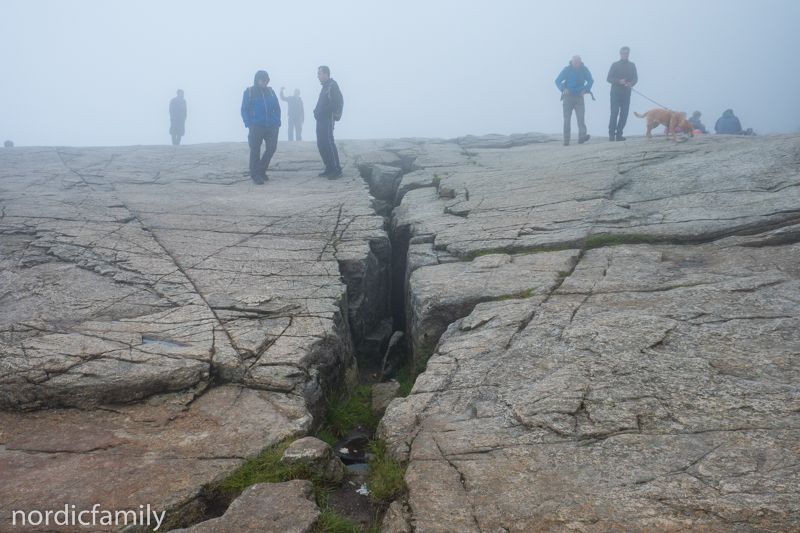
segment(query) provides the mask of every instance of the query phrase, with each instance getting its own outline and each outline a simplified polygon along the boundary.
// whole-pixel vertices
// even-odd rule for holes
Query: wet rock
[[[380,357],[386,350],[393,333],[392,328],[392,322],[391,318],[386,318],[380,322],[377,326],[364,337],[364,339],[357,349],[361,353],[374,358]]]
[[[283,483],[261,483],[250,486],[233,502],[222,517],[203,522],[189,528],[174,530],[169,533],[254,533],[258,532],[291,533],[310,533],[321,514],[314,499],[314,491],[311,482],[303,480],[295,480]]]
[[[285,450],[281,458],[281,462],[289,466],[302,465],[307,465],[314,477],[320,477],[335,485],[341,484],[344,474],[344,465],[340,459],[334,455],[333,449],[326,443],[313,437],[305,437],[294,442]]]
[[[372,411],[372,416],[378,418],[382,417],[389,404],[399,395],[401,387],[400,383],[395,381],[389,381],[391,382],[380,383],[372,385],[371,391]]]
[[[405,335],[402,331],[396,331],[392,336],[385,352],[381,366],[380,380],[387,378],[394,371],[407,362]]]
[[[190,392],[157,395],[142,403],[85,411],[75,409],[43,410],[30,413],[0,413],[0,500],[10,509],[30,511],[63,508],[64,504],[75,505],[78,510],[91,510],[94,504],[105,510],[131,510],[149,504],[158,514],[165,513],[162,530],[202,518],[203,508],[198,498],[204,485],[220,480],[236,470],[245,460],[257,457],[263,448],[275,442],[307,433],[311,428],[312,420],[302,399],[289,395],[225,385],[211,389],[201,395]],[[25,528],[12,528],[5,512],[0,519],[0,529],[8,531]],[[70,526],[53,531],[75,531]]]

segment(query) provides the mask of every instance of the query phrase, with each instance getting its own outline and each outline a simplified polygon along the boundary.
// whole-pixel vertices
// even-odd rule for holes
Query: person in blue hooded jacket
[[[594,81],[589,71],[582,62],[579,55],[575,55],[567,66],[561,72],[554,82],[562,94],[564,121],[564,146],[568,146],[570,142],[571,124],[571,117],[574,109],[579,131],[578,143],[582,144],[590,139],[590,135],[588,135],[584,119],[585,114],[584,95],[590,93]]]
[[[277,148],[278,135],[281,124],[281,111],[278,98],[272,89],[268,85],[270,79],[266,71],[260,70],[254,75],[254,85],[244,91],[241,109],[241,115],[245,125],[249,130],[248,139],[250,154],[249,172],[254,183],[262,184],[269,178],[266,174],[270,162]],[[263,157],[260,153],[262,143],[266,145]]]
[[[729,134],[738,135],[742,133],[742,128],[739,119],[734,114],[733,109],[727,109],[717,121],[715,125],[715,132],[718,134]]]

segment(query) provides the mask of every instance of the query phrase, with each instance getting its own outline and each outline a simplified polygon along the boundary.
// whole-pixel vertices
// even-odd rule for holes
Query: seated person
[[[737,135],[742,133],[742,128],[739,120],[733,113],[732,109],[727,109],[717,121],[715,125],[715,132],[718,134],[728,134]]]
[[[704,134],[708,133],[705,128],[704,124],[700,120],[701,115],[701,111],[695,111],[692,116],[692,117],[688,119],[689,123],[692,125],[693,129],[699,131]]]

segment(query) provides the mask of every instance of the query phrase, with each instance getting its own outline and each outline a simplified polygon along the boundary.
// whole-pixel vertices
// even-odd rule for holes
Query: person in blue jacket
[[[738,135],[742,133],[742,128],[739,119],[734,114],[732,109],[727,109],[717,121],[715,125],[715,132],[718,134],[731,134]]]
[[[590,93],[594,81],[589,71],[582,62],[580,56],[576,54],[571,61],[561,72],[554,82],[562,94],[564,121],[564,146],[569,146],[570,140],[572,111],[575,111],[579,132],[578,143],[582,144],[590,139],[590,135],[588,135],[584,119],[585,114],[584,95]]]
[[[262,184],[269,178],[266,174],[270,161],[277,148],[278,135],[281,124],[281,111],[278,98],[272,89],[268,85],[270,79],[266,71],[260,70],[254,75],[254,85],[244,91],[241,109],[241,115],[245,125],[249,130],[248,139],[250,154],[249,172],[254,183]],[[260,153],[262,143],[266,144],[263,157]]]

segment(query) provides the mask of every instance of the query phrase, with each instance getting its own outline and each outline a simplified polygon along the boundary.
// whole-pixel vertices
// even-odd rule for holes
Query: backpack
[[[339,108],[339,109],[333,112],[333,117],[334,121],[338,121],[340,120],[342,116],[343,106],[343,94],[342,96],[342,104]],[[330,85],[328,85],[327,92],[329,103],[331,103]],[[340,89],[340,93],[341,95],[341,91]],[[337,86],[338,88],[338,83]]]

